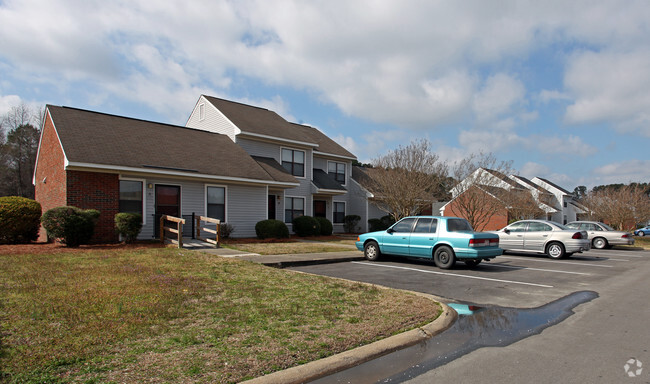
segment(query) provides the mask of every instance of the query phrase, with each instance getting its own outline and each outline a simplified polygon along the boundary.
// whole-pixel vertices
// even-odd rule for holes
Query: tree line
[[[36,159],[44,110],[36,110],[24,104],[12,107],[8,113],[0,117],[0,196],[20,196],[34,199],[34,187],[32,181]]]

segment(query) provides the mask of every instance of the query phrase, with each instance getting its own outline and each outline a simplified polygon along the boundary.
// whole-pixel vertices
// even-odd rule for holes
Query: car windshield
[[[447,230],[451,232],[458,231],[473,231],[473,229],[468,221],[464,219],[458,218],[454,218],[452,219],[448,219],[447,222]]]
[[[613,228],[608,225],[601,222],[599,224],[607,230],[610,231],[614,231],[614,228]]]

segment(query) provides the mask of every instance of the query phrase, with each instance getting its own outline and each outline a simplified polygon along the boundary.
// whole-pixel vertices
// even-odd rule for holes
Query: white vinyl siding
[[[204,98],[200,98],[191,115],[185,127],[203,130],[226,135],[230,137],[231,140],[235,141],[235,136],[241,131],[216,108]],[[203,105],[203,114],[201,114],[201,105]]]

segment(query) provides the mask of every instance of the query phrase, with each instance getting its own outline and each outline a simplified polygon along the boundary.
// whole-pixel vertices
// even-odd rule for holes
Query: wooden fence
[[[165,243],[165,232],[167,231],[176,234],[176,240],[170,237],[169,240],[173,243],[178,245],[178,249],[183,247],[183,224],[185,224],[185,219],[167,215],[162,215],[160,218],[160,239],[163,244]],[[177,224],[173,227],[165,226],[166,220]]]
[[[218,248],[219,246],[220,221],[221,220],[203,216],[196,216],[196,239],[213,244]],[[206,228],[208,227],[202,227],[202,222],[211,223],[216,224],[216,229]],[[201,235],[201,231],[207,232],[213,234],[215,238],[203,238]]]

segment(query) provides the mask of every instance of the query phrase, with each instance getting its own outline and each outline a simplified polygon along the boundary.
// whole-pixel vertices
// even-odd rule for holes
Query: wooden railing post
[[[183,223],[182,221],[178,221],[177,225],[177,229],[178,233],[177,232],[178,240],[178,248],[182,248],[183,246],[183,242],[182,238],[183,234]]]
[[[160,224],[159,229],[160,227],[160,239],[162,244],[164,244],[164,236],[165,232],[164,229],[164,223],[166,216],[167,215],[161,215],[160,220]]]

